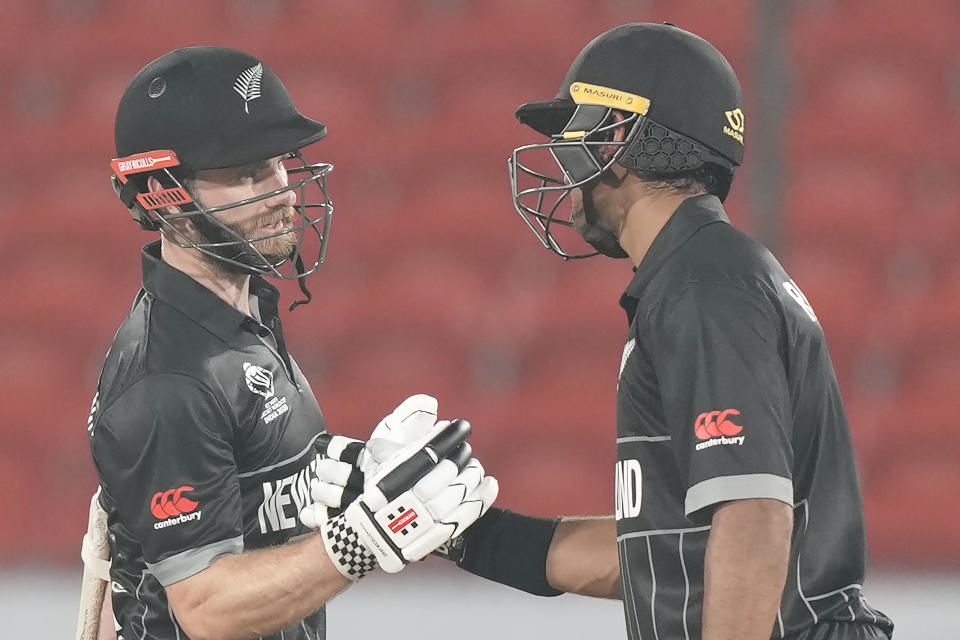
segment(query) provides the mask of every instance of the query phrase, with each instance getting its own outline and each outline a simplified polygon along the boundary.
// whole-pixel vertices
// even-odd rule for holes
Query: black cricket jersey
[[[618,413],[616,517],[627,633],[632,640],[695,640],[701,637],[705,553],[714,505],[736,499],[773,498],[795,508],[789,573],[771,638],[789,638],[816,625],[841,622],[875,626],[889,634],[891,620],[868,605],[862,593],[865,559],[865,529],[858,481],[847,422],[833,367],[814,310],[775,258],[764,247],[730,225],[718,198],[707,195],[686,199],[657,236],[620,301],[630,322],[618,387]]]
[[[102,488],[100,501],[109,518],[113,606],[123,640],[188,638],[173,616],[163,588],[200,572],[222,556],[281,544],[310,531],[298,521],[298,511],[311,501],[309,489],[319,457],[317,441],[325,422],[310,386],[286,350],[277,313],[278,291],[260,277],[251,277],[251,308],[259,320],[241,313],[188,276],[161,261],[158,241],[143,249],[143,287],[107,353],[88,427],[92,454]],[[325,636],[325,610],[321,609],[270,639],[322,640]]]

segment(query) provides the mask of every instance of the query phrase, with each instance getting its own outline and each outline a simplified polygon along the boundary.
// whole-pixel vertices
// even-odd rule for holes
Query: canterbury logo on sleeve
[[[713,411],[702,413],[697,417],[694,427],[696,436],[700,441],[695,448],[699,451],[713,446],[734,444],[742,445],[746,437],[737,435],[744,429],[741,425],[734,423],[730,418],[740,415],[740,411],[735,409],[727,409],[722,411]]]
[[[154,529],[160,529],[180,524],[184,522],[200,519],[202,512],[196,510],[200,503],[184,495],[193,491],[193,487],[186,485],[173,489],[158,492],[153,495],[150,504],[151,513],[160,521],[154,524]]]

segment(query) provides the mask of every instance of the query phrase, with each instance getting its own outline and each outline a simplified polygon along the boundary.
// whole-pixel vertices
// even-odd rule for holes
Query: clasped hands
[[[392,573],[446,545],[482,516],[498,496],[498,484],[494,477],[485,475],[466,440],[470,433],[470,424],[466,420],[437,421],[437,400],[422,394],[409,397],[378,424],[366,443],[341,436],[321,436],[325,457],[317,464],[317,477],[311,484],[312,503],[300,512],[303,524],[320,531],[332,563],[345,576],[355,581],[379,565],[383,570]]]

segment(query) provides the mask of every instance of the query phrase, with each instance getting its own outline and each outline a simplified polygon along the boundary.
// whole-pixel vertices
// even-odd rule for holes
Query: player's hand
[[[417,394],[407,398],[392,412],[378,423],[367,442],[364,456],[360,463],[365,477],[372,476],[394,454],[402,448],[416,446],[418,442],[425,442],[429,434],[437,432],[438,402],[434,397],[424,394]]]
[[[364,471],[370,476],[374,475],[385,461],[406,445],[412,445],[433,430],[436,425],[438,403],[436,399],[424,394],[417,394],[406,399],[377,425],[367,443],[342,436],[324,434],[320,436],[320,448],[325,458],[319,462],[317,472],[324,481],[313,488],[315,504],[307,507],[300,514],[301,520],[308,526],[315,529],[319,528],[322,522],[352,503],[363,490]]]
[[[324,433],[318,438],[318,448],[323,458],[318,463],[317,473],[332,480],[327,486],[328,494],[323,502],[330,507],[330,515],[337,513],[357,498],[363,490],[363,475],[360,462],[364,458],[365,442],[344,436]],[[320,511],[308,514],[311,528],[319,528],[319,522],[315,519],[321,516]]]
[[[485,513],[496,497],[498,490],[496,479],[484,476],[482,466],[470,456],[470,448],[464,441],[470,430],[468,422],[460,420],[451,423],[439,423],[425,437],[430,440],[400,449],[382,463],[378,472],[366,480],[364,493],[340,515],[320,524],[330,558],[344,576],[356,580],[374,567],[374,560],[387,572],[398,572],[409,562],[419,560],[463,531]],[[323,499],[322,493],[314,498]]]

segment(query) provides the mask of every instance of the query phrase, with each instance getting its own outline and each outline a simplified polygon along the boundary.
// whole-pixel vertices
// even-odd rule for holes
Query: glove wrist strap
[[[353,581],[357,581],[376,567],[376,561],[374,555],[369,552],[360,541],[356,531],[348,523],[344,514],[339,514],[326,521],[320,530],[329,558],[332,563],[343,576]]]

